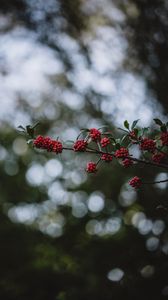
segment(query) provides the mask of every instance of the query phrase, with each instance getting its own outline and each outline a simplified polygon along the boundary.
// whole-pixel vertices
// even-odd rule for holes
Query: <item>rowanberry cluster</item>
[[[114,157],[110,154],[102,154],[101,156],[101,160],[105,161],[106,162],[111,162],[113,158]]]
[[[154,153],[152,156],[152,161],[158,163],[158,164],[163,161],[164,157],[165,159],[165,154],[163,153]]]
[[[116,158],[124,158],[129,156],[129,152],[128,149],[124,148],[126,147],[121,147],[120,149],[116,150],[115,155]]]
[[[133,163],[133,162],[130,158],[126,158],[122,160],[122,165],[126,168],[130,167]]]
[[[164,146],[168,146],[168,132],[162,132],[160,139],[161,139],[163,147]]]
[[[40,135],[40,136],[37,137],[33,142],[34,147],[44,149],[48,151],[49,152],[53,152],[57,154],[60,153],[62,153],[63,149],[63,146],[61,142],[57,140],[54,140],[48,137],[44,137]]]
[[[93,142],[94,141],[100,141],[101,139],[101,134],[100,130],[99,130],[95,128],[91,128],[89,131],[89,135]]]
[[[87,164],[86,171],[89,173],[93,173],[97,172],[97,168],[95,167],[97,167],[96,163],[92,162],[88,162]]]
[[[105,137],[101,139],[100,143],[102,147],[103,148],[107,147],[110,143],[110,139],[107,137]]]
[[[146,150],[150,152],[154,152],[156,148],[156,142],[154,140],[147,138],[143,138],[145,139],[141,139],[140,148],[140,149],[144,151],[145,150]]]
[[[140,178],[137,176],[133,177],[129,182],[129,183],[132,187],[136,188],[136,189],[140,187],[142,183]]]
[[[140,163],[148,165],[153,165],[163,167],[168,169],[168,155],[167,151],[168,141],[168,122],[164,124],[158,119],[154,119],[156,124],[160,126],[160,134],[153,139],[145,136],[148,131],[148,128],[139,129],[135,127],[138,121],[139,120],[134,121],[130,127],[128,121],[123,122],[126,129],[121,129],[126,134],[121,138],[115,139],[111,132],[106,132],[102,130],[94,128],[88,129],[82,129],[82,130],[79,136],[82,134],[84,136],[80,139],[78,139],[74,142],[72,147],[63,147],[62,143],[58,140],[51,139],[50,137],[45,137],[40,135],[30,140],[33,141],[33,145],[35,148],[47,150],[49,152],[60,153],[64,150],[71,150],[75,152],[87,152],[91,154],[96,154],[98,158],[97,162],[91,161],[87,163],[86,170],[89,173],[96,173],[98,169],[97,169],[99,162],[105,162],[109,163],[113,161],[113,159],[119,160],[120,164],[125,168],[132,166],[133,164]],[[140,150],[144,151],[142,157],[138,158],[135,157],[129,153],[129,148],[135,144],[139,145]],[[139,177],[135,176],[129,182],[130,185],[136,189],[140,187],[142,183],[143,183]],[[31,127],[31,135],[32,133],[33,127]]]
[[[84,152],[86,150],[88,143],[84,140],[78,140],[74,143],[73,148],[73,150],[76,152],[80,151],[78,152]]]

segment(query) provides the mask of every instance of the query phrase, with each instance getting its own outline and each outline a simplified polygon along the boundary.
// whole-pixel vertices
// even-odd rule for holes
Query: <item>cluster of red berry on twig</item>
[[[124,132],[124,136],[116,139],[111,132],[107,132],[100,128],[82,129],[77,139],[71,147],[68,146],[57,139],[56,140],[40,135],[34,138],[34,127],[28,126],[31,133],[31,140],[35,148],[44,150],[58,154],[65,150],[71,150],[75,152],[86,152],[97,155],[99,160],[88,162],[86,166],[86,172],[91,173],[96,173],[98,170],[98,165],[104,162],[107,163],[111,163],[115,158],[124,168],[128,168],[135,164],[139,163],[154,166],[161,167],[168,170],[168,123],[162,123],[162,121],[158,119],[154,119],[155,123],[161,127],[155,133],[149,132],[149,128],[141,128],[137,127],[138,120],[134,121],[130,127],[128,121],[124,121],[124,129],[118,128]],[[140,187],[144,183],[142,179],[135,175],[129,182],[132,187],[136,189]],[[136,158],[131,153],[131,146],[136,144],[141,153],[141,157]],[[163,181],[168,182],[168,179]]]

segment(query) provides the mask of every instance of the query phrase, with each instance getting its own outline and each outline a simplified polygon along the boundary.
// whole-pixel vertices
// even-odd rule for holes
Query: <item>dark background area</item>
[[[17,90],[12,101],[15,105],[14,111],[5,113],[0,120],[0,286],[0,298],[6,300],[75,300],[79,300],[162,299],[168,298],[168,191],[167,186],[146,186],[137,192],[131,192],[126,183],[131,176],[138,175],[151,182],[158,176],[165,177],[165,171],[154,168],[139,167],[123,170],[119,165],[105,166],[94,176],[86,176],[83,170],[86,162],[89,158],[82,154],[76,157],[71,153],[67,153],[58,158],[51,154],[37,153],[30,147],[26,146],[25,137],[19,134],[16,129],[18,111],[24,117],[32,123],[41,120],[37,133],[71,139],[70,134],[75,135],[82,126],[107,125],[117,136],[116,121],[123,104],[119,99],[128,91],[122,87],[124,74],[128,74],[128,81],[137,78],[145,83],[145,96],[143,117],[150,111],[153,118],[159,113],[164,120],[167,116],[168,104],[168,1],[127,1],[100,1],[58,0],[40,1],[0,0],[0,37],[15,37],[15,32],[25,40],[30,37],[41,48],[45,47],[62,66],[59,72],[47,75],[47,79],[51,86],[49,91],[42,90],[40,95],[31,91],[31,84],[28,91],[24,91],[24,83],[29,80],[25,77],[20,84],[23,88],[21,92]],[[106,39],[105,44],[114,59],[107,64],[106,70],[97,69],[92,50],[101,47],[98,33],[98,28],[103,28],[102,38],[114,34],[110,45]],[[90,73],[83,73],[83,65],[88,72],[100,75],[116,82],[116,94],[114,98],[101,91],[99,85],[101,81],[94,78],[95,86],[81,87],[87,81]],[[5,52],[1,52],[0,58],[1,90],[3,81],[9,83],[11,69],[5,59]],[[122,109],[128,111],[135,104],[130,91],[126,100],[130,106]],[[124,48],[124,58],[118,64],[118,58],[122,53]],[[114,52],[117,42],[122,51]],[[15,77],[19,71],[14,65]],[[100,201],[100,207],[96,206],[95,201]],[[12,55],[13,48],[6,49]],[[132,119],[140,117],[133,113]],[[77,101],[73,103],[73,94]],[[114,105],[114,111],[108,109]],[[152,122],[149,116],[148,125]]]

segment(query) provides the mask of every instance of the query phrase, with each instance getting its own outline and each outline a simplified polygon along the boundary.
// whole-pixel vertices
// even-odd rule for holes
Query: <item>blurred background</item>
[[[140,167],[124,170],[119,165],[103,166],[96,176],[87,176],[84,170],[86,162],[93,158],[85,154],[64,153],[59,157],[52,154],[37,153],[26,145],[25,137],[17,132],[17,126],[24,126],[40,121],[37,133],[65,140],[74,140],[82,127],[100,127],[105,125],[117,135],[116,127],[121,126],[125,119],[132,121],[139,118],[141,126],[150,126],[153,118],[159,117],[166,121],[168,106],[168,0],[163,0],[35,0],[0,0],[0,7],[0,298],[4,300],[73,300],[168,299],[168,186],[164,184],[146,187],[137,192],[129,188],[127,181],[133,175],[143,176],[146,180],[165,179],[167,174],[161,169]]]

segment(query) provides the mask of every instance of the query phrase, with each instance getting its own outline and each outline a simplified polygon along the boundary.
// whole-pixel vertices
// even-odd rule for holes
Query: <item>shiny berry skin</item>
[[[33,145],[37,148],[39,148],[47,150],[49,152],[53,152],[57,154],[60,153],[62,153],[63,147],[61,142],[57,140],[52,140],[52,139],[48,137],[39,136],[34,140]]]
[[[126,168],[130,167],[133,163],[134,162],[130,159],[129,158],[125,158],[124,160],[123,158],[122,165]]]
[[[92,141],[96,141],[94,142],[100,141],[101,137],[101,133],[98,129],[94,128],[91,128],[89,131],[89,136],[91,137]]]
[[[165,157],[165,154],[163,153],[156,153],[152,155],[152,161],[156,163],[160,163]]]
[[[129,186],[130,185],[134,188],[136,189],[140,187],[142,183],[140,178],[137,176],[133,177],[129,182]]]
[[[129,137],[134,140],[138,139],[137,138],[136,132],[133,130],[129,132]]]
[[[82,140],[78,140],[74,143],[73,148],[73,150],[76,152],[80,151],[78,152],[84,152],[85,151],[88,144],[86,141]]]
[[[86,171],[89,173],[93,173],[97,172],[96,165],[97,167],[96,163],[92,162],[88,162],[87,164]]]
[[[102,147],[102,148],[107,147],[110,143],[110,139],[107,137],[105,137],[101,139],[100,143]]]
[[[44,137],[40,135],[39,136],[38,135],[34,141],[33,140],[33,145],[37,148],[42,148],[44,144]]]
[[[113,158],[114,157],[110,154],[102,154],[101,156],[101,160],[105,161],[106,162],[111,162]]]
[[[168,132],[162,132],[160,139],[161,139],[163,147],[164,146],[168,146]]]
[[[145,150],[150,152],[154,152],[156,147],[156,142],[154,140],[147,138],[145,138],[141,140],[140,149],[144,151]]]
[[[126,148],[122,147],[120,149],[116,150],[115,155],[116,158],[123,158],[129,156],[129,152]]]
[[[47,149],[47,150],[49,149],[52,142],[52,140],[48,137],[38,136],[33,142],[33,144],[36,148]]]
[[[60,153],[62,153],[63,149],[62,143],[60,141],[54,140],[52,142],[52,150],[51,151],[57,154]]]

